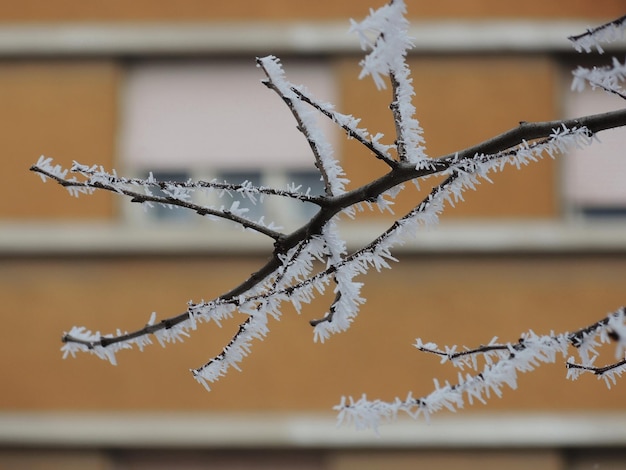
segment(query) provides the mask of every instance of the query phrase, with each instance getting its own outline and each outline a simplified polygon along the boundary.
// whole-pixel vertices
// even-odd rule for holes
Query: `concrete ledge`
[[[520,413],[516,414],[435,416],[429,425],[423,421],[400,420],[382,427],[378,436],[372,431],[357,431],[347,426],[337,427],[334,416],[326,414],[219,414],[195,413],[191,414],[169,413],[106,412],[98,413],[2,412],[0,416],[0,446],[42,447],[151,448],[362,448],[517,448],[622,447],[626,444],[626,417],[625,413],[597,414],[573,413],[568,415]]]
[[[49,56],[134,56],[208,54],[270,54],[288,53],[307,54],[360,52],[357,35],[347,34],[349,21],[342,22],[293,22],[275,23],[263,22],[118,24],[114,23],[20,24],[0,25],[0,57]],[[415,52],[574,51],[566,37],[585,31],[592,24],[580,21],[441,21],[425,22],[413,21],[409,34],[414,38]]]
[[[163,255],[226,254],[270,254],[272,249],[272,241],[256,233],[246,232],[236,228],[230,230],[211,225],[193,227],[157,226],[134,227],[121,224],[68,223],[64,224],[6,224],[0,224],[0,256],[72,255],[77,254],[158,254]],[[527,221],[474,221],[470,222],[445,222],[437,226],[421,230],[410,240],[395,249],[399,253],[432,254],[465,253],[497,254],[502,253],[537,253],[548,254],[571,253],[605,253],[626,252],[626,223],[572,224],[553,222]],[[362,223],[346,224],[342,229],[342,234],[348,242],[349,247],[354,249],[368,243],[388,227],[390,223]]]

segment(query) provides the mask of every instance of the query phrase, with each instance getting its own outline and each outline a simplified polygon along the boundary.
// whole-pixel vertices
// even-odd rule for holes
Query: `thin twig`
[[[585,37],[594,35],[598,32],[611,27],[620,27],[622,23],[626,22],[626,14],[624,16],[602,25],[594,28],[589,29],[585,32],[578,35],[567,36],[569,41],[576,42]]]
[[[342,128],[348,137],[353,138],[370,150],[376,158],[383,161],[392,168],[397,167],[397,162],[385,154],[383,150],[379,149],[373,141],[365,137],[365,133],[359,132],[359,129],[352,128],[338,119],[337,114],[321,106],[296,87],[292,87],[291,90],[304,102],[308,104],[330,119]]]
[[[396,144],[398,159],[402,163],[407,161],[405,138],[403,128],[403,117],[400,111],[400,106],[398,93],[400,85],[394,73],[390,71],[389,75],[392,88],[392,100],[390,107],[393,115],[396,134]]]
[[[622,366],[626,365],[626,359],[604,366],[600,367],[590,366],[578,364],[570,362],[566,362],[566,368],[571,369],[578,369],[588,371],[594,374],[594,375],[601,376],[610,371],[618,368]]]
[[[310,196],[304,193],[278,189],[262,186],[249,186],[242,184],[234,184],[226,182],[208,181],[203,180],[179,182],[173,181],[149,180],[138,178],[122,178],[108,174],[107,177],[112,184],[124,184],[137,186],[158,188],[162,190],[170,188],[197,189],[195,188],[210,189],[218,191],[237,192],[249,192],[254,194],[276,196],[294,199],[304,202],[318,204],[319,196]],[[72,171],[86,176],[95,175],[97,172],[90,169],[73,170]],[[72,186],[73,182],[68,180],[66,187]],[[81,186],[82,183],[77,181],[74,186]]]
[[[310,147],[315,160],[315,166],[320,172],[323,182],[324,182],[325,192],[327,196],[332,196],[333,193],[329,177],[323,164],[321,154],[316,141],[312,137],[310,131],[303,121],[302,117],[296,108],[291,98],[284,95],[284,94],[273,81],[271,76],[264,64],[262,60],[258,59],[257,62],[264,72],[268,79],[262,82],[262,83],[279,95],[289,108],[297,123],[297,128],[305,137]]]
[[[167,196],[161,196],[147,195],[123,188],[98,182],[83,182],[67,180],[34,165],[30,167],[30,171],[41,174],[54,180],[62,186],[65,187],[88,188],[99,189],[125,195],[131,197],[131,202],[141,203],[148,202],[152,202],[164,205],[176,206],[188,209],[202,216],[211,216],[235,222],[243,227],[265,235],[277,241],[283,238],[284,234],[266,227],[251,220],[237,215],[228,210],[219,210],[178,199]]]
[[[593,86],[591,87],[595,87],[599,88],[608,93],[613,94],[621,98],[622,99],[626,100],[626,94],[623,93],[615,89],[605,86],[598,82],[591,80],[586,80]]]

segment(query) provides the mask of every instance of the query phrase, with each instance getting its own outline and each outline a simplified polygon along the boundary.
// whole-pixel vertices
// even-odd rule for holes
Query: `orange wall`
[[[417,396],[431,391],[433,377],[454,380],[457,372],[411,347],[416,337],[441,344],[480,345],[495,336],[512,341],[529,328],[539,333],[577,329],[593,322],[622,304],[626,257],[488,257],[405,256],[392,270],[367,276],[364,294],[368,300],[352,328],[324,344],[314,344],[308,321],[325,313],[329,300],[317,302],[299,317],[286,307],[282,322],[274,322],[267,340],[254,343],[251,356],[242,363],[243,373],[233,371],[208,393],[193,380],[189,371],[216,355],[238,326],[235,321],[226,322],[221,330],[214,325],[203,325],[187,342],[162,348],[156,343],[143,352],[119,352],[117,368],[89,355],[63,361],[59,351],[61,334],[77,324],[107,333],[144,326],[153,310],[162,318],[185,311],[187,300],[209,299],[232,287],[261,264],[262,258],[149,258],[121,256],[116,258],[79,257],[42,259],[6,258],[0,262],[0,293],[4,322],[0,334],[0,367],[3,372],[0,410],[118,410],[329,410],[345,394],[391,399],[397,394],[403,396],[411,389]],[[590,374],[574,382],[566,381],[563,361],[519,377],[519,391],[506,390],[504,398],[491,401],[488,410],[605,410],[623,407],[623,381],[611,390]],[[614,356],[609,347],[607,362]],[[480,404],[469,411],[483,410]]]
[[[0,61],[0,116],[5,124],[6,135],[3,145],[11,178],[0,188],[0,216],[7,220],[43,219],[76,220],[108,219],[116,216],[116,201],[108,194],[97,193],[87,199],[70,198],[65,190],[51,183],[43,185],[38,177],[27,170],[43,152],[68,168],[73,160],[88,164],[101,164],[108,169],[121,166],[116,160],[116,147],[120,129],[120,103],[124,77],[123,63],[111,59],[94,61]],[[548,120],[558,117],[558,100],[554,91],[561,85],[558,64],[543,56],[453,56],[417,56],[410,59],[416,90],[415,104],[427,141],[427,153],[434,158],[466,147],[516,126],[520,120]],[[508,171],[493,176],[494,185],[484,183],[477,191],[466,194],[466,202],[447,212],[444,217],[554,217],[559,215],[556,162],[548,159],[519,171]],[[358,80],[358,57],[346,56],[333,59],[340,97],[338,109],[362,118],[362,125],[374,133],[384,132],[388,143],[393,141],[393,122],[389,111],[390,91],[377,91],[371,80]],[[339,151],[352,184],[362,184],[387,171],[386,167],[367,153],[356,141],[342,139]],[[396,213],[403,214],[415,205],[435,179],[424,183],[422,192],[417,192],[411,184],[396,202]],[[380,216],[377,210],[364,216]]]
[[[558,117],[558,97],[554,91],[560,88],[558,64],[543,56],[487,56],[448,55],[436,57],[418,56],[409,59],[416,95],[414,99],[416,115],[424,129],[427,155],[437,157],[466,148],[517,126],[521,120],[532,121],[552,120]],[[464,203],[445,213],[444,218],[467,217],[558,217],[556,162],[547,159],[518,171],[510,168],[502,173],[493,175],[494,185],[484,182],[477,191],[467,193]],[[368,128],[372,133],[383,132],[387,142],[393,141],[394,131],[392,117],[389,110],[390,90],[377,91],[372,80],[356,80],[360,70],[357,58],[349,57],[336,62],[340,81],[340,110],[362,118],[362,127]],[[344,166],[354,185],[364,183],[388,170],[386,166],[374,158],[355,140],[343,141]],[[394,208],[398,214],[404,214],[418,202],[432,187],[434,179],[424,182],[422,191],[416,192],[412,184],[407,184],[406,196],[398,199]]]
[[[5,174],[12,175],[0,185],[0,218],[5,220],[28,219],[82,220],[108,218],[114,213],[111,195],[96,194],[87,202],[71,197],[60,186],[52,187],[52,183],[43,185],[39,177],[27,170],[43,153],[67,168],[74,160],[84,163],[99,163],[110,169],[114,158],[117,126],[117,110],[119,67],[112,61],[0,61],[0,121],[3,127],[2,150]]]
[[[370,7],[376,8],[384,3],[382,0],[367,2],[353,0],[349,1],[319,0],[315,2],[295,2],[288,0],[233,0],[225,2],[212,2],[201,0],[183,0],[175,2],[164,0],[137,0],[130,2],[122,0],[110,0],[106,2],[86,2],[79,0],[64,0],[53,2],[42,0],[24,0],[17,2],[4,2],[0,11],[0,22],[62,21],[174,21],[237,20],[316,20],[360,18],[366,15]],[[434,2],[418,0],[407,0],[409,16],[420,19],[455,18],[482,19],[487,18],[607,18],[624,14],[624,6],[622,0],[604,0],[600,2],[591,2],[587,0],[570,0],[565,3],[561,0],[532,0],[521,2],[505,2],[498,0],[446,0]]]

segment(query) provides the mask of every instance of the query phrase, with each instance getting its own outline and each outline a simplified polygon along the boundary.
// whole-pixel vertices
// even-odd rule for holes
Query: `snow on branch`
[[[597,367],[590,365],[584,365],[571,362],[567,362],[568,374],[568,378],[577,379],[581,372],[590,372],[594,374],[599,378],[603,378],[608,388],[617,383],[617,379],[626,371],[626,359],[622,359],[621,361],[601,367]]]
[[[462,201],[465,191],[474,189],[493,172],[525,166],[547,156],[554,158],[573,148],[591,145],[602,130],[626,126],[626,109],[571,119],[532,123],[527,122],[476,145],[446,155],[430,158],[426,156],[421,126],[415,117],[414,92],[406,57],[411,44],[404,1],[394,0],[352,25],[368,52],[362,63],[361,77],[371,76],[379,89],[385,87],[387,77],[393,87],[390,106],[396,135],[393,142],[384,143],[384,135],[359,128],[360,120],[314,98],[304,87],[289,82],[278,58],[272,56],[256,59],[266,78],[263,83],[283,100],[311,149],[312,161],[326,187],[323,196],[313,196],[290,185],[287,189],[213,181],[160,182],[150,174],[148,178],[125,178],[99,167],[75,163],[69,170],[53,163],[51,158],[42,157],[30,168],[44,180],[53,179],[75,196],[101,191],[113,192],[140,204],[183,208],[218,222],[228,221],[273,239],[273,251],[265,263],[254,273],[227,292],[210,294],[208,301],[189,302],[183,312],[158,320],[154,312],[145,325],[131,331],[117,329],[114,334],[104,334],[75,326],[63,335],[63,358],[84,352],[116,364],[119,350],[143,349],[157,341],[161,346],[184,340],[203,324],[221,325],[225,320],[237,320],[238,327],[227,344],[214,346],[218,353],[191,373],[206,389],[232,369],[240,370],[243,359],[250,354],[255,341],[268,337],[272,322],[281,319],[284,302],[292,304],[298,313],[317,296],[329,292],[332,299],[326,312],[311,320],[314,340],[321,342],[351,326],[364,302],[361,275],[390,268],[396,260],[391,251],[413,236],[422,226],[436,224],[443,210]],[[569,347],[577,349],[579,360],[567,359],[569,379],[589,371],[611,384],[625,369],[626,328],[623,308],[604,319],[574,333],[538,335],[529,330],[518,342],[500,343],[495,339],[476,348],[443,347],[417,340],[417,348],[471,373],[460,372],[456,383],[435,384],[435,390],[422,398],[409,397],[391,402],[344,398],[338,408],[340,421],[373,428],[403,412],[411,416],[427,416],[442,409],[456,410],[475,400],[483,402],[492,395],[500,396],[505,385],[515,389],[517,375],[566,355]],[[425,197],[368,242],[350,251],[339,230],[342,217],[356,218],[360,210],[376,208],[392,212],[393,199],[403,191],[406,182],[422,182],[435,175],[440,177]],[[194,203],[194,191],[212,191],[220,197],[235,192],[253,204],[264,204],[265,198],[279,197],[316,205],[320,210],[300,227],[288,233],[263,220],[253,221],[237,203],[216,207]],[[316,120],[321,117],[329,119],[388,166],[388,172],[358,187],[347,189],[348,178]],[[577,90],[587,83],[613,92],[624,79],[625,67],[615,60],[611,69],[577,72],[575,83]],[[623,29],[625,18],[572,38],[577,46],[589,51],[593,42],[614,38],[614,30]],[[594,365],[598,347],[610,341],[617,343],[616,363],[601,367]]]
[[[384,136],[382,132],[370,137],[368,130],[357,128],[361,120],[349,115],[347,115],[336,112],[333,105],[329,103],[325,103],[313,100],[304,90],[294,87],[291,89],[302,101],[310,105],[337,124],[343,129],[348,137],[356,139],[373,153],[375,157],[385,162],[392,167],[396,166],[396,162],[392,158],[389,151],[394,145],[385,145],[379,142]]]
[[[156,181],[151,173],[147,180],[120,178],[114,173],[110,174],[101,168],[91,167],[74,162],[69,172],[81,174],[87,178],[83,181],[79,181],[76,177],[66,178],[68,170],[64,170],[58,165],[53,166],[51,158],[41,156],[36,164],[31,166],[30,170],[39,174],[45,183],[47,178],[51,178],[67,189],[70,194],[77,197],[81,194],[91,194],[98,189],[112,192],[130,197],[131,202],[145,204],[157,203],[169,208],[176,206],[190,210],[201,216],[206,216],[213,219],[221,219],[228,220],[240,225],[244,228],[263,234],[275,240],[280,239],[282,235],[273,223],[265,224],[263,220],[255,221],[246,217],[248,209],[239,207],[239,202],[235,201],[228,207],[222,206],[218,208],[194,203],[190,200],[193,189],[209,187],[220,190],[224,193],[231,191],[247,196],[252,202],[256,202],[255,195],[260,194],[272,194],[285,197],[290,197],[315,203],[317,199],[287,191],[272,191],[254,187],[247,183],[239,185],[230,185],[226,183],[194,183],[190,181],[182,183]],[[151,192],[155,188],[159,189],[165,194],[159,197]]]
[[[626,15],[617,19],[594,28],[589,29],[584,33],[568,37],[577,51],[591,53],[594,47],[600,53],[604,53],[601,43],[611,43],[624,38],[624,32],[626,29]]]
[[[418,121],[414,116],[415,110],[412,100],[414,93],[410,71],[406,61],[407,52],[413,45],[408,35],[408,22],[406,18],[406,6],[403,0],[394,0],[375,11],[371,11],[370,15],[361,22],[352,21],[351,31],[359,35],[362,49],[371,50],[361,62],[362,69],[359,79],[370,75],[379,89],[387,88],[383,77],[389,77],[393,91],[393,99],[390,106],[393,113],[396,130],[396,144],[399,161],[407,161],[420,168],[427,163],[422,129]]]
[[[622,64],[614,57],[610,66],[588,68],[580,67],[573,71],[574,78],[572,84],[572,90],[583,91],[587,83],[594,89],[598,88],[626,99],[626,94],[621,84],[626,79],[626,63]],[[604,51],[601,44],[613,42],[624,39],[626,28],[626,15],[615,20],[592,29],[588,29],[585,33],[568,38],[578,52],[591,52],[594,47],[601,55]]]
[[[435,343],[425,343],[418,338],[415,345],[418,350],[439,356],[442,363],[449,362],[461,370],[468,368],[474,373],[463,374],[459,371],[457,381],[454,385],[446,381],[442,386],[435,378],[433,392],[420,398],[414,398],[411,392],[405,399],[397,398],[390,402],[379,400],[369,401],[365,395],[358,399],[344,397],[336,407],[339,423],[353,424],[357,429],[369,428],[377,430],[380,425],[395,420],[400,412],[416,419],[422,416],[427,420],[433,414],[444,409],[454,412],[463,408],[466,402],[471,405],[476,401],[485,404],[492,394],[501,398],[504,386],[517,389],[517,374],[532,371],[543,363],[554,363],[558,357],[566,358],[569,346],[576,347],[583,364],[575,364],[570,356],[566,363],[568,378],[575,379],[580,372],[589,371],[604,379],[609,388],[626,369],[626,360],[623,355],[626,342],[625,306],[603,319],[574,333],[538,335],[531,331],[523,334],[516,343],[497,343],[497,338],[493,338],[487,345],[459,350],[457,346],[439,348]],[[598,356],[595,347],[613,341],[617,342],[617,356],[622,360],[604,367],[595,367],[591,365]]]
[[[389,76],[390,72],[397,73],[399,69],[406,67],[404,60],[408,51],[412,47],[412,43],[407,33],[409,24],[405,17],[406,11],[406,6],[403,0],[395,0],[376,10],[370,10],[370,15],[360,22],[352,20],[350,31],[358,34],[362,50],[371,50],[361,62],[362,69],[359,79],[371,75],[378,89],[385,89],[386,85],[383,77]]]
[[[580,92],[584,90],[587,83],[594,89],[599,88],[607,92],[612,93],[626,100],[626,93],[623,88],[622,84],[626,79],[626,61],[623,65],[615,58],[612,59],[612,65],[603,67],[596,67],[590,68],[579,67],[573,71],[574,78],[572,82],[572,90]]]
[[[334,157],[332,147],[317,124],[314,112],[305,105],[293,90],[294,85],[287,81],[279,59],[273,56],[263,58],[257,59],[257,64],[262,68],[268,79],[264,84],[277,93],[289,107],[298,124],[298,129],[305,135],[315,158],[315,165],[320,172],[324,182],[326,194],[330,196],[344,193],[344,186],[348,181],[344,176],[344,171]]]

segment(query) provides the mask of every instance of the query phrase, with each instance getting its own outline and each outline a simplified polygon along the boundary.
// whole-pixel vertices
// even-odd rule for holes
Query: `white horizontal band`
[[[348,22],[256,22],[169,24],[29,24],[0,26],[0,57],[95,55],[124,56],[214,54],[250,54],[261,55],[287,53],[307,54],[356,52],[360,50],[357,36],[348,33]],[[584,32],[591,25],[587,22],[575,21],[430,21],[412,23],[410,33],[414,40],[416,52],[527,51],[574,51],[566,37]]]
[[[235,252],[245,254],[271,252],[273,240],[261,235],[234,228],[230,230],[222,229],[218,223],[210,227],[181,228],[162,226],[135,227],[113,224],[5,224],[1,226],[0,255],[71,254],[152,254],[187,254]],[[513,222],[491,222],[478,220],[474,222],[446,222],[434,227],[418,231],[413,238],[397,248],[397,252],[426,253],[471,253],[534,252],[538,253],[593,252],[597,253],[626,250],[626,225],[620,223],[569,224],[565,223],[521,221]],[[341,230],[343,236],[352,250],[370,242],[390,225],[379,223],[356,223]]]
[[[394,423],[382,426],[377,436],[373,431],[357,431],[349,426],[337,427],[333,416],[321,414],[223,414],[139,413],[135,412],[113,413],[0,413],[0,446],[53,446],[130,448],[134,447],[187,448],[356,448],[360,447],[377,448],[464,448],[533,447],[537,448],[601,446],[606,447],[626,445],[626,417],[623,413],[599,414],[580,413],[564,414],[534,413],[434,416],[430,425],[422,420],[415,421],[400,419]]]

